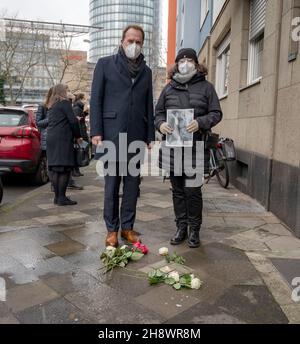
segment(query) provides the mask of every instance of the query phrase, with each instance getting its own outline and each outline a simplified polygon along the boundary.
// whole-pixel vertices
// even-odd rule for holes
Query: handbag
[[[90,161],[89,154],[89,143],[85,141],[83,141],[83,142],[79,144],[77,142],[74,146],[75,152],[76,165],[79,167],[83,167],[88,166]]]

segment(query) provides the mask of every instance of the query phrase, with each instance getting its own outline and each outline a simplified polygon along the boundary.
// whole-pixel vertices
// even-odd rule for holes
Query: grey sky
[[[88,25],[89,23],[89,0],[48,0],[50,1],[42,0],[0,0],[0,14],[5,8],[10,16],[18,12],[18,18],[23,19],[50,21],[58,22],[62,21],[66,23]]]

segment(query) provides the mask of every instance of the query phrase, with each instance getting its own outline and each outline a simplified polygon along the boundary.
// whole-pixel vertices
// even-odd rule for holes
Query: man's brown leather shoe
[[[122,230],[121,233],[121,237],[123,238],[130,243],[142,242],[141,241],[141,240],[136,232],[132,230]]]
[[[106,239],[106,246],[118,247],[118,232],[108,232]]]

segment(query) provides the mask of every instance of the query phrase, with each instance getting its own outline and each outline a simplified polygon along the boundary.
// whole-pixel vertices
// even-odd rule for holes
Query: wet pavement
[[[19,197],[31,191],[36,189],[38,186],[34,185],[30,182],[29,177],[26,175],[11,175],[7,174],[5,175],[1,175],[2,182],[4,187],[3,198],[0,207],[9,203],[13,203],[17,197]]]
[[[204,186],[204,221],[201,231],[202,246],[197,249],[189,249],[186,243],[174,248],[168,244],[175,227],[169,183],[158,177],[145,177],[142,182],[135,229],[141,233],[142,240],[149,247],[150,253],[137,262],[131,262],[126,269],[115,269],[112,274],[102,275],[99,255],[103,251],[106,231],[102,218],[103,202],[103,179],[97,177],[94,164],[83,170],[85,176],[75,180],[85,186],[84,190],[68,192],[71,198],[78,201],[78,205],[71,207],[56,207],[48,184],[17,200],[14,205],[0,208],[0,278],[5,279],[6,289],[6,302],[0,301],[0,323],[209,323],[300,323],[300,303],[292,300],[293,278],[300,277],[300,243],[278,219],[249,197],[232,187],[226,191],[213,181]],[[174,290],[166,285],[152,286],[148,284],[146,273],[153,268],[168,265],[158,254],[158,248],[168,246],[171,252],[175,251],[186,259],[185,266],[174,267],[195,273],[204,283],[199,290]]]

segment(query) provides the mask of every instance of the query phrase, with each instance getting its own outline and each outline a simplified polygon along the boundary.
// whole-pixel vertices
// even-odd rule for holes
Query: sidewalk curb
[[[22,204],[28,200],[29,200],[41,193],[45,189],[49,188],[49,183],[46,184],[41,186],[18,197],[12,202],[10,202],[4,205],[0,206],[0,215],[9,213],[9,212]],[[0,223],[1,225],[1,220]]]
[[[24,194],[18,197],[13,201],[3,205],[0,204],[0,217],[8,214],[9,212],[13,210],[27,201],[31,199],[48,189],[50,193],[50,184],[49,182],[44,185],[40,186],[35,189]],[[1,226],[6,224],[6,221],[2,221],[1,217],[0,220],[0,224]],[[86,169],[90,168],[92,166],[92,162],[87,168]],[[4,191],[5,193],[5,188]]]

